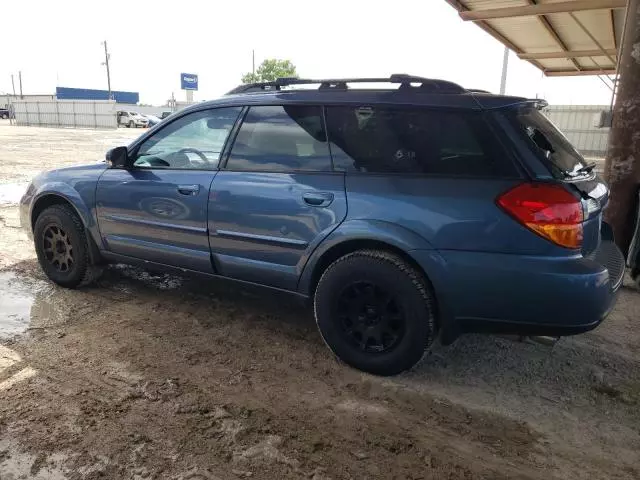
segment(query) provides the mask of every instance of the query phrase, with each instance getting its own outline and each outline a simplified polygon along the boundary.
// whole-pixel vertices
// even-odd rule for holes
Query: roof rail
[[[405,74],[393,74],[389,77],[385,78],[356,78],[334,79],[317,79],[281,78],[271,82],[264,82],[245,84],[239,86],[227,93],[228,95],[233,94],[270,91],[278,91],[285,87],[299,85],[310,85],[319,84],[319,90],[344,90],[350,87],[346,84],[363,83],[389,83],[400,84],[400,89],[407,90],[424,91],[442,93],[464,93],[467,91],[459,85],[455,83],[443,80],[427,78]],[[414,84],[420,84],[415,87]]]
[[[483,89],[467,89],[468,92],[473,93],[478,93],[491,94],[491,92]]]

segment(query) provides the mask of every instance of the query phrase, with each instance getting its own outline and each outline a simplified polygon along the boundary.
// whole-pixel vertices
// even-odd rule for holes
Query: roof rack
[[[284,87],[299,85],[310,85],[319,84],[319,90],[344,90],[349,89],[348,84],[361,83],[389,83],[400,84],[399,90],[406,90],[425,91],[433,93],[464,93],[467,91],[458,84],[444,80],[432,79],[404,74],[393,74],[387,78],[357,78],[335,79],[317,79],[279,78],[272,82],[264,82],[245,84],[238,86],[226,94],[235,94],[255,92],[276,91],[280,91]]]

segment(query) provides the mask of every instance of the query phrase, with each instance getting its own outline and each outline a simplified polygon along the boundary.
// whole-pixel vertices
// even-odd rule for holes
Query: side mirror
[[[106,161],[110,168],[128,168],[128,150],[126,146],[119,146],[121,147],[116,147],[110,150],[106,153]]]

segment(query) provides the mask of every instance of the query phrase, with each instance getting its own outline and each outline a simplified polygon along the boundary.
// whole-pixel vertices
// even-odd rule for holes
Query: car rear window
[[[526,105],[508,110],[508,116],[517,129],[523,133],[533,151],[538,155],[548,164],[553,175],[559,178],[578,175],[580,169],[587,165],[583,157],[555,125],[540,111],[534,105]]]
[[[326,110],[327,126],[335,169],[365,173],[426,174],[480,177],[514,177],[517,172],[510,158],[498,142],[481,112],[461,112],[414,108],[403,109],[374,106],[329,106]]]

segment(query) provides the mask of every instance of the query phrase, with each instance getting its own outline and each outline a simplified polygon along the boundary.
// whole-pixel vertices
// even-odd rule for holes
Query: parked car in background
[[[11,113],[9,109],[5,108],[0,108],[0,118],[3,119],[9,119],[11,115]]]
[[[147,118],[148,122],[148,127],[152,127],[156,125],[162,121],[161,119],[156,116],[148,114],[144,114],[144,117]]]
[[[134,128],[139,127],[146,128],[149,122],[148,119],[139,113],[130,111],[117,111],[117,122],[118,126],[124,126],[130,128]]]
[[[168,111],[163,111],[161,114],[160,118],[163,119],[164,119],[171,115],[174,112]]]
[[[187,107],[129,144],[108,151],[105,164],[71,167],[41,174],[33,180],[21,201],[21,223],[33,237],[40,266],[51,280],[70,289],[92,281],[101,264],[111,262],[137,264],[162,271],[222,278],[281,291],[312,301],[318,329],[329,348],[346,363],[370,373],[392,375],[414,366],[436,338],[447,345],[464,332],[497,332],[547,342],[552,337],[582,333],[597,327],[612,310],[624,273],[624,259],[602,214],[609,197],[606,185],[560,132],[539,111],[544,101],[474,92],[449,82],[399,74],[383,79],[317,80],[283,79],[271,83],[241,85],[223,98]],[[378,89],[357,87],[363,83],[378,83]]]

